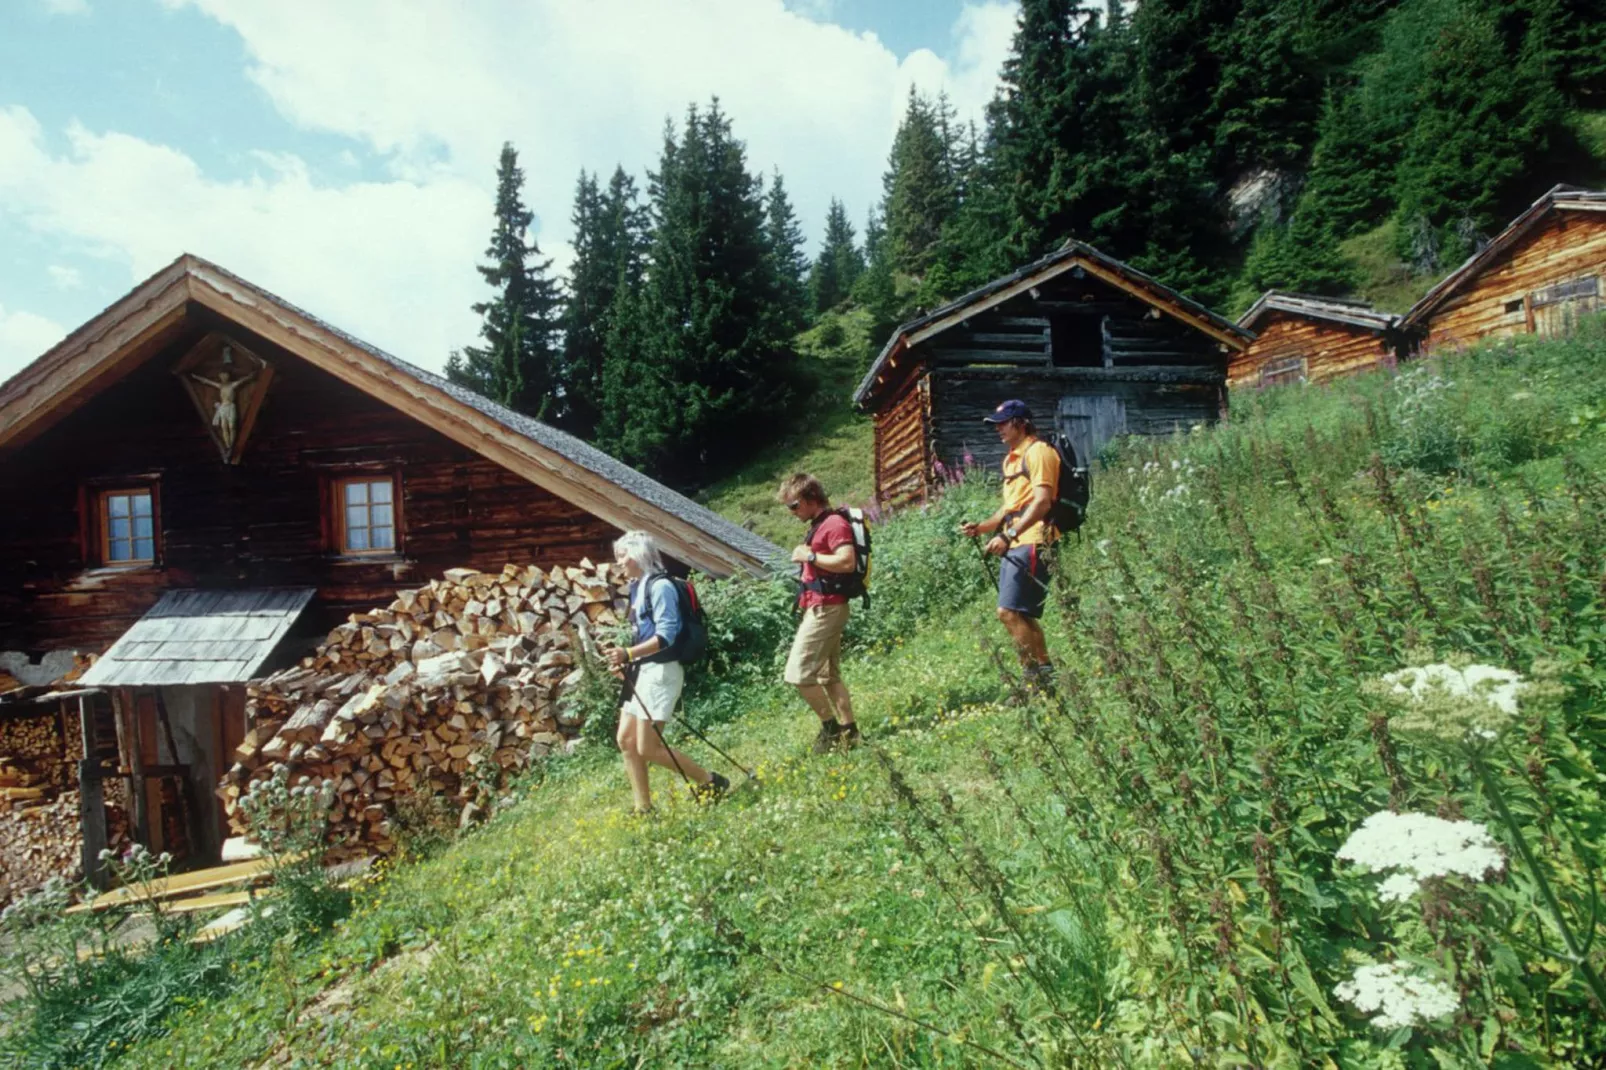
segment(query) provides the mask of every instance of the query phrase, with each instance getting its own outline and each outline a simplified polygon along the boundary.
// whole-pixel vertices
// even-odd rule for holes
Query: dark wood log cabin
[[[123,769],[167,770],[200,810],[186,831],[196,857],[216,857],[220,826],[211,790],[242,732],[243,681],[293,656],[350,611],[375,607],[455,566],[499,570],[509,562],[547,565],[608,557],[611,541],[623,528],[647,528],[683,563],[717,575],[761,571],[776,547],[573,438],[373,348],[212,264],[186,255],[146,281],[0,387],[0,651],[21,651],[34,662],[54,652],[102,653],[123,635],[130,638],[73,686],[94,692],[103,717],[115,709]],[[155,805],[139,817],[147,841],[163,846],[164,824]]]
[[[1056,252],[895,330],[853,396],[857,405],[874,416],[876,501],[889,506],[924,500],[938,481],[937,464],[954,465],[967,455],[991,467],[1002,461],[1002,447],[980,420],[1003,399],[1022,398],[1032,409],[1039,429],[1065,432],[1083,463],[1089,463],[1107,441],[1119,434],[1162,434],[1217,419],[1225,411],[1227,361],[1251,342],[1252,334],[1132,268],[1074,240]]]
[[[1228,388],[1260,387],[1291,383],[1320,383],[1342,376],[1395,364],[1403,344],[1398,315],[1381,312],[1364,303],[1268,291],[1237,322],[1256,336],[1247,348],[1233,358],[1228,371]]]
[[[1400,325],[1420,339],[1420,352],[1427,353],[1465,347],[1487,339],[1526,334],[1549,338],[1571,332],[1580,317],[1604,308],[1602,279],[1606,274],[1606,191],[1586,191],[1558,185],[1540,198],[1501,233],[1437,285],[1407,313]]]

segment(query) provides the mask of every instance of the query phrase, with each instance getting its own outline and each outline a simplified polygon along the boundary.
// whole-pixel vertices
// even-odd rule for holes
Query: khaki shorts
[[[843,603],[811,607],[804,612],[787,661],[784,678],[791,685],[824,685],[840,680],[840,661],[841,639],[849,614],[849,604]]]

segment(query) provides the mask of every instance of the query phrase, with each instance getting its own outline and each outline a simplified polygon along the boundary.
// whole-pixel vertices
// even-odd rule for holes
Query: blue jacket
[[[633,644],[640,643],[656,635],[661,638],[665,649],[641,659],[645,662],[666,662],[674,660],[670,650],[683,628],[677,589],[667,575],[659,574],[632,582],[629,590],[630,620],[634,628]],[[645,597],[638,598],[639,588],[644,581],[647,585]]]

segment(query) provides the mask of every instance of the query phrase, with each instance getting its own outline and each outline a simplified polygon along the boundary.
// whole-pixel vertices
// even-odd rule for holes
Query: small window
[[[1504,305],[1504,311],[1508,314],[1515,314],[1523,312],[1523,299],[1518,299],[1506,301]]]
[[[336,501],[339,519],[339,547],[341,552],[355,554],[390,553],[396,549],[395,483],[392,477],[364,477],[340,480],[336,486]]]
[[[1261,368],[1258,384],[1263,387],[1303,382],[1306,376],[1306,360],[1302,356],[1269,362]]]
[[[101,561],[107,565],[153,564],[156,557],[156,521],[152,491],[147,487],[102,492],[100,500]]]

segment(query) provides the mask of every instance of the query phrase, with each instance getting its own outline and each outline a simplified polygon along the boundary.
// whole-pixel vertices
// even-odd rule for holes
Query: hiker
[[[652,810],[648,763],[677,771],[692,784],[693,795],[701,799],[717,798],[729,790],[729,782],[721,775],[704,769],[684,753],[667,746],[660,726],[671,718],[681,695],[685,670],[673,651],[683,627],[677,590],[669,579],[660,551],[650,533],[633,529],[614,542],[615,559],[630,580],[629,617],[634,629],[630,645],[607,650],[608,665],[618,676],[634,678],[621,707],[617,740],[632,789],[638,815]]]
[[[810,474],[794,474],[781,484],[776,496],[798,519],[811,525],[803,542],[792,550],[791,560],[801,566],[802,589],[797,603],[802,615],[786,664],[784,680],[795,687],[820,720],[820,730],[813,743],[813,753],[824,754],[838,747],[852,747],[861,740],[848,691],[840,676],[841,639],[849,614],[850,582],[858,565],[852,528],[845,517],[831,508],[821,483]]]
[[[1048,591],[1050,550],[1059,533],[1045,521],[1051,511],[1060,474],[1060,457],[1052,446],[1038,437],[1029,407],[1019,399],[1006,400],[982,420],[994,426],[1008,452],[1003,462],[1003,504],[999,511],[984,521],[963,523],[959,530],[968,537],[993,534],[983,552],[1001,558],[998,580],[997,613],[1015,644],[1028,688],[1051,688],[1053,671],[1040,621]]]

